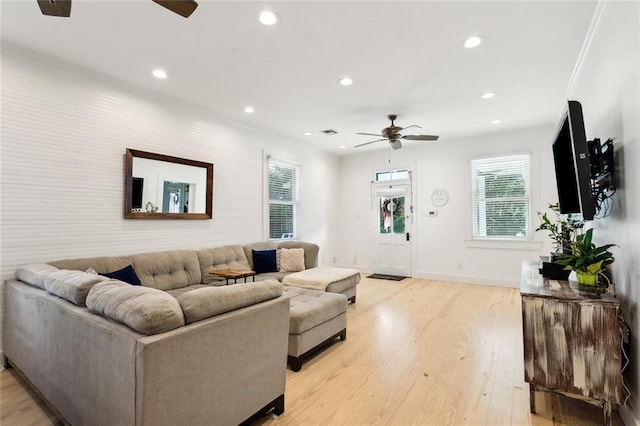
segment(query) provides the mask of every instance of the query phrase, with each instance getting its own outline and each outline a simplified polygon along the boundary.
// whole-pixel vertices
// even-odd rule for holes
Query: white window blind
[[[298,204],[298,192],[299,166],[269,158],[268,163],[268,191],[269,239],[293,238],[297,238]]]
[[[513,155],[475,159],[471,161],[472,173],[473,199],[473,238],[512,239],[529,239],[531,234],[530,227],[530,154]]]

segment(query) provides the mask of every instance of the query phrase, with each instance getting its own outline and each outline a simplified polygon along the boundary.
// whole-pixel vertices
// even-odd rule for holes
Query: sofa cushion
[[[183,287],[176,289],[166,290],[164,291],[175,298],[176,298],[180,295],[186,292],[201,288],[209,287],[208,285],[202,284],[193,284],[195,285],[191,285],[184,287]]]
[[[117,270],[122,268],[132,263],[130,256],[113,256],[111,257],[97,257],[60,260],[47,263],[60,269],[69,269],[85,271],[92,268],[99,274]]]
[[[76,270],[59,270],[51,273],[45,278],[45,288],[48,292],[65,299],[79,306],[85,306],[87,295],[91,288],[96,284],[108,278]]]
[[[172,251],[146,253],[138,254],[131,256],[133,266],[143,286],[164,290],[174,289],[201,283],[201,274],[199,261],[196,252],[192,250],[176,250]]]
[[[121,281],[110,279],[93,286],[86,299],[87,307],[93,312],[107,317],[115,321],[125,324],[141,334],[152,335],[172,330],[180,327],[185,324],[183,312],[175,298],[163,291],[157,289],[141,286],[133,286]]]
[[[289,334],[301,334],[346,312],[347,302],[347,298],[341,294],[331,293],[288,286],[284,286],[284,296],[290,298],[290,321]]]
[[[247,258],[251,270],[255,270],[254,268],[252,250],[278,250],[278,243],[271,241],[263,241],[249,244],[242,246],[245,253],[245,257]]]
[[[190,291],[177,296],[177,299],[184,313],[185,319],[187,324],[227,312],[279,297],[283,291],[282,284],[277,281],[272,279],[262,281],[253,283],[231,285],[220,287],[206,287]]]
[[[278,268],[276,258],[276,249],[272,250],[253,250],[252,253],[254,271],[258,274],[270,272],[278,272]]]
[[[278,248],[301,248],[304,250],[305,264],[305,269],[310,269],[318,266],[318,261],[319,247],[317,244],[313,243],[298,241],[282,241],[278,244]]]
[[[202,279],[202,283],[209,284],[217,281],[224,284],[224,280],[217,276],[212,274],[213,270],[222,269],[243,270],[250,271],[251,268],[241,245],[229,245],[219,247],[202,249],[196,250],[200,265]]]
[[[100,274],[106,277],[122,281],[132,285],[141,285],[140,280],[131,264],[121,269],[112,272]],[[89,270],[85,272],[90,273]]]
[[[260,281],[268,279],[274,279],[280,282],[282,282],[283,278],[288,275],[292,273],[288,272],[282,272],[278,271],[276,272],[269,272],[255,275],[253,278],[254,281]]]
[[[305,270],[304,249],[300,248],[295,248],[289,249],[284,248],[277,250],[280,254],[279,269],[280,272],[297,272]]]
[[[15,273],[16,278],[26,283],[45,290],[45,278],[53,272],[58,271],[58,268],[55,267],[48,264],[30,264],[18,268]]]

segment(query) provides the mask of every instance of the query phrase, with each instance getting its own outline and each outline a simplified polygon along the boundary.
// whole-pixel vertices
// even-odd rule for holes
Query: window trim
[[[471,238],[465,240],[465,246],[470,247],[485,247],[495,242],[502,242],[511,247],[511,243],[529,243],[534,241],[534,233],[532,229],[532,211],[533,201],[532,184],[533,180],[532,173],[532,165],[534,157],[531,151],[519,151],[517,152],[498,153],[487,155],[481,155],[473,157],[469,161],[469,165],[471,185]],[[528,211],[525,225],[526,233],[523,237],[505,235],[497,236],[491,236],[477,235],[478,230],[476,212],[476,168],[473,163],[479,160],[488,160],[505,158],[510,157],[522,157],[526,161],[525,168],[525,196],[516,198],[526,200],[528,204]]]

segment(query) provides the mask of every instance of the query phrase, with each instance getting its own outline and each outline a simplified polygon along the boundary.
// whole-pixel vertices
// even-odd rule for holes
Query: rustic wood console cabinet
[[[621,404],[623,400],[620,306],[614,295],[610,294],[593,295],[581,292],[568,281],[547,280],[538,274],[538,262],[523,262],[521,288],[523,328],[525,381],[530,384],[530,410],[535,414],[535,391],[550,391],[562,393],[575,398],[579,398],[603,408],[604,424],[610,425],[612,403]]]

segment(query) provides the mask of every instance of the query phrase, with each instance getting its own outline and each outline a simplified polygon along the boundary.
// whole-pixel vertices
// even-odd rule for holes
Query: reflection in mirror
[[[213,181],[213,164],[130,149],[127,148],[125,166],[125,218],[138,219],[212,219]]]

